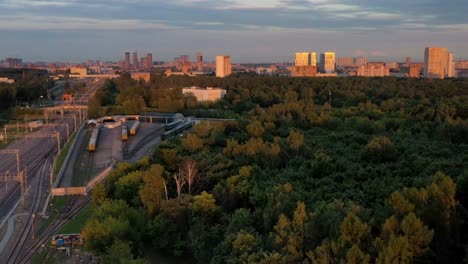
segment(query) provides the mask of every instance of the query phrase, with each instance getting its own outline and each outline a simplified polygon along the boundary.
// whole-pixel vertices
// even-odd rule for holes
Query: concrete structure
[[[200,102],[206,101],[210,101],[212,102],[220,100],[225,96],[226,92],[226,90],[218,88],[209,87],[205,88],[207,89],[194,86],[190,87],[187,87],[182,89],[183,94],[186,95],[191,94],[196,97],[197,101]]]
[[[366,57],[356,57],[358,58],[354,58],[354,65],[358,67],[367,65],[368,61],[368,58]]]
[[[231,56],[219,55],[217,56],[216,57],[216,77],[225,77],[230,75],[232,71],[231,60]]]
[[[449,52],[448,54],[447,69],[446,73],[446,77],[451,78],[457,77],[456,76],[455,65],[454,58],[454,54],[453,52]]]
[[[292,77],[313,77],[317,76],[317,67],[315,66],[310,65],[306,65],[304,66],[293,66],[289,68]]]
[[[197,71],[198,71],[202,72],[203,70],[203,54],[200,52],[198,52],[196,56],[197,60]]]
[[[150,73],[146,72],[131,72],[130,75],[131,73],[131,78],[138,81],[138,80],[142,79],[146,81],[147,83],[150,79]]]
[[[420,78],[421,73],[421,69],[422,69],[421,65],[417,64],[409,64],[409,68],[408,75],[409,78]]]
[[[354,66],[354,58],[350,57],[344,57],[340,58],[336,58],[336,66],[339,67],[349,67]]]
[[[139,68],[138,61],[138,57],[137,52],[133,52],[133,62],[132,67],[133,69],[137,69]]]
[[[361,66],[357,68],[357,76],[370,77],[379,77],[390,76],[389,68],[387,65],[386,67],[384,63],[369,63],[365,66]]]
[[[448,53],[446,48],[436,47],[427,47],[425,50],[425,62],[424,60],[425,65],[424,76],[427,78],[435,78],[444,79],[447,71],[448,57]]]
[[[22,67],[22,59],[14,58],[6,58],[5,61],[5,66],[10,68],[21,67]]]
[[[130,70],[130,54],[129,52],[125,52],[124,64],[124,68],[128,70],[129,68]]]
[[[320,71],[323,73],[334,73],[335,71],[335,52],[326,52],[320,54]]]

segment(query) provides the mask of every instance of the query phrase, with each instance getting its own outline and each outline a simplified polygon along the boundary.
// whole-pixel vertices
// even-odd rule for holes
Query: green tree
[[[190,152],[194,152],[201,149],[203,146],[203,141],[194,134],[189,133],[186,137],[181,140],[181,143],[184,149],[188,150]]]

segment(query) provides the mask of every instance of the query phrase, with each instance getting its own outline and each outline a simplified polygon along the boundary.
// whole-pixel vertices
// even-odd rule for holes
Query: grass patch
[[[57,217],[61,212],[67,203],[69,199],[69,197],[65,196],[56,196],[49,202],[53,205],[48,207],[48,213],[49,217],[42,223],[38,229],[38,234],[42,233]]]
[[[62,234],[76,233],[80,233],[80,232],[85,225],[87,219],[92,215],[93,211],[93,206],[89,205],[84,208],[71,220],[64,226],[63,225],[62,229],[58,232]]]
[[[56,158],[55,164],[56,164],[54,172],[54,181],[59,171],[62,166],[65,159],[70,149],[71,145],[75,138],[77,133],[75,132],[74,132],[63,148],[59,154]]]
[[[40,264],[44,263],[44,261],[46,258],[47,254],[47,250],[45,250],[40,253],[35,253],[37,254],[33,255],[32,259],[32,263],[35,264]]]

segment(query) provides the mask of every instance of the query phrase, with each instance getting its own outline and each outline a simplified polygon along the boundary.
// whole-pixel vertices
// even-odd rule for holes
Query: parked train
[[[169,123],[165,125],[165,130],[168,131],[174,128],[183,123],[184,122],[179,120],[177,121],[176,121]]]
[[[130,136],[132,136],[136,135],[136,134],[140,127],[140,121],[135,121],[130,129]]]
[[[188,121],[168,131],[163,132],[161,135],[161,140],[165,140],[167,139],[175,136],[190,128],[193,125],[191,121]]]
[[[100,126],[98,123],[93,130],[91,136],[88,146],[89,153],[90,152],[94,152],[96,149],[98,139],[100,130]]]
[[[128,129],[126,125],[122,124],[122,130],[121,137],[122,141],[127,141],[128,139]]]

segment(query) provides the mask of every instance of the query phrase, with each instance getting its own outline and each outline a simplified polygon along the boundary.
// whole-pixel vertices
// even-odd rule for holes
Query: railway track
[[[127,160],[134,156],[137,152],[147,144],[150,140],[154,138],[155,134],[159,134],[165,131],[164,127],[161,127],[153,132],[153,133],[148,134],[139,141],[133,148],[129,153],[128,150],[130,147],[131,142],[136,138],[134,137],[133,137],[128,141],[125,143],[124,150],[126,150],[123,154],[124,161],[125,160]]]
[[[81,196],[79,197],[71,197],[64,209],[68,206],[69,208],[67,211],[65,210],[62,211],[62,215],[53,222],[44,232],[39,235],[35,241],[31,246],[26,248],[25,254],[18,258],[16,263],[29,263],[31,259],[38,250],[44,245],[48,244],[52,236],[57,234],[60,230],[67,222],[67,221],[73,217],[82,209],[90,203],[92,197],[86,196]]]
[[[41,167],[38,173],[38,183],[35,190],[33,203],[24,229],[22,231],[18,240],[15,242],[14,247],[7,259],[7,263],[17,263],[17,260],[20,256],[24,249],[24,246],[27,242],[31,235],[36,216],[39,211],[42,200],[42,196],[44,185],[44,181],[48,174],[48,170],[50,167],[50,157]]]

